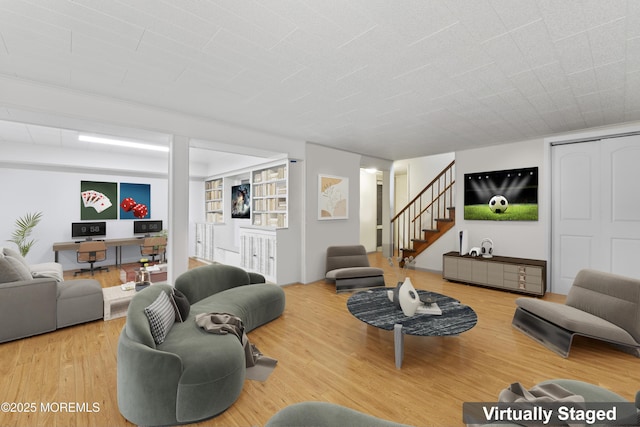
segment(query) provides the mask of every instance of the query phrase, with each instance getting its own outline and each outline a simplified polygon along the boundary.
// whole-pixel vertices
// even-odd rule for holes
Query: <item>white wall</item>
[[[456,231],[464,229],[469,231],[469,246],[479,246],[483,238],[491,238],[494,243],[494,255],[548,260],[550,220],[548,212],[550,195],[547,178],[549,171],[544,141],[540,139],[485,148],[456,152],[456,180],[458,187],[456,200]],[[464,193],[462,185],[465,173],[470,173],[520,168],[526,167],[538,167],[539,183],[538,189],[539,213],[539,221],[471,221],[464,220]],[[450,250],[458,250],[456,243]]]
[[[162,220],[165,228],[167,227],[167,178],[157,178],[104,174],[73,171],[61,171],[6,168],[0,168],[0,180],[3,184],[1,194],[4,209],[0,209],[0,246],[9,246],[15,248],[13,244],[6,242],[14,228],[15,220],[29,212],[43,211],[43,218],[40,223],[34,230],[32,235],[37,241],[27,257],[28,262],[33,263],[49,262],[54,260],[53,243],[71,241],[71,223],[80,221],[80,182],[84,180],[123,183],[134,183],[151,184],[151,219]],[[133,220],[107,220],[107,238],[133,237]],[[77,269],[76,254],[72,251],[62,251],[59,260],[65,270]],[[123,262],[133,262],[140,258],[139,246],[123,247]],[[109,251],[109,264],[115,263],[115,249]]]
[[[360,213],[360,155],[333,149],[314,144],[308,143],[305,158],[305,220],[303,226],[303,249],[302,280],[304,284],[323,279],[325,275],[325,266],[326,248],[333,245],[343,245],[358,244],[360,231],[359,219]],[[349,178],[349,194],[348,219],[332,220],[318,220],[318,174],[325,174]]]
[[[488,236],[494,243],[494,254],[504,256],[549,260],[549,232],[550,228],[548,178],[548,154],[542,139],[455,152],[456,189],[455,196],[456,218],[456,226],[424,252],[418,256],[415,264],[417,268],[436,271],[442,271],[442,253],[459,250],[457,240],[458,230],[468,229],[470,246],[479,246],[482,240]],[[464,220],[464,174],[469,173],[520,168],[525,167],[539,167],[538,197],[539,201],[539,221],[476,221]],[[415,172],[438,167],[444,168],[452,159],[447,155],[412,160],[408,167],[409,181],[425,178]],[[409,185],[416,191],[423,189],[414,183]]]
[[[410,201],[420,192],[443,170],[455,159],[455,153],[448,153],[405,160],[397,163],[406,167],[407,173],[408,196]],[[405,207],[401,205],[399,208]]]
[[[367,252],[371,252],[376,251],[377,223],[377,176],[375,172],[373,173],[360,169],[360,243],[365,246]]]

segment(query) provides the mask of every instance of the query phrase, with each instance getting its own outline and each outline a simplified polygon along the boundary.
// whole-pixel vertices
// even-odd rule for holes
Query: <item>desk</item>
[[[116,261],[116,266],[120,266],[122,264],[121,259],[121,252],[120,248],[123,246],[137,246],[141,245],[143,238],[141,237],[130,237],[128,238],[102,239],[106,244],[107,248],[111,247],[115,247]],[[68,250],[77,251],[80,245],[81,241],[72,241],[70,242],[58,242],[53,244],[53,250],[55,254],[55,262],[58,262],[58,251]]]

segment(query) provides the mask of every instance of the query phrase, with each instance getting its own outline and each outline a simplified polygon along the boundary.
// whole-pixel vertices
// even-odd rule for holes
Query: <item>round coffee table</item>
[[[477,316],[473,309],[448,296],[424,290],[417,290],[421,299],[430,298],[435,302],[442,311],[442,315],[418,314],[408,317],[388,299],[387,292],[394,288],[378,288],[354,293],[347,301],[347,308],[354,317],[372,326],[385,330],[394,331],[394,342],[396,367],[401,368],[404,352],[404,334],[423,336],[456,336],[474,327],[477,322]]]

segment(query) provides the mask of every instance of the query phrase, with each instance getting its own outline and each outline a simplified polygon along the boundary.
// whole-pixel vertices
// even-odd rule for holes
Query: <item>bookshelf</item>
[[[224,221],[223,208],[224,205],[223,200],[223,179],[219,178],[205,181],[205,217],[207,223],[221,223]]]
[[[273,166],[255,170],[251,172],[252,192],[252,225],[261,227],[282,228],[288,228],[288,163],[281,163]]]

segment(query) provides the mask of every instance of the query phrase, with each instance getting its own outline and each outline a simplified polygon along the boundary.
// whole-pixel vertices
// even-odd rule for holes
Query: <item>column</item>
[[[174,285],[176,277],[188,270],[189,262],[189,252],[188,248],[189,242],[189,137],[174,135],[170,142],[168,196],[168,220],[169,224],[167,253],[168,259],[168,274],[167,279],[169,284]]]

